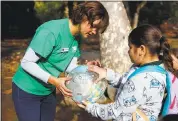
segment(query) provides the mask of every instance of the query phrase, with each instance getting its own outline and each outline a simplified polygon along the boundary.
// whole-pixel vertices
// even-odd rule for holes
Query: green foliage
[[[60,19],[64,17],[65,5],[63,1],[35,1],[35,5],[34,8],[36,12],[36,16],[39,18],[42,23],[43,23],[50,20],[55,19]]]
[[[154,1],[149,1],[143,9],[141,9],[140,15],[140,19],[139,24],[143,24],[147,23],[155,25],[157,25],[161,24],[165,21],[169,20],[169,19],[173,21],[173,20],[176,21],[178,17],[178,2],[174,1],[156,1],[152,2]]]
[[[169,23],[173,24],[177,24],[178,22],[178,2],[172,2],[169,4],[170,8],[170,14],[171,16],[168,20]]]
[[[170,13],[172,17],[178,17],[178,2],[176,0],[175,2],[171,2],[169,3],[170,9]]]

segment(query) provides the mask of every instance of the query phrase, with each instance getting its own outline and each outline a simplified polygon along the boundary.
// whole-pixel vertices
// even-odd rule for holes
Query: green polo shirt
[[[74,57],[79,57],[80,55],[79,49],[78,47],[78,43],[72,35],[69,28],[69,19],[61,19],[59,20],[53,20],[45,23],[38,27],[34,36],[29,46],[31,48],[38,54],[42,57],[40,59],[37,63],[41,68],[49,73],[54,76],[57,77],[59,76],[61,72],[65,71],[65,70],[72,59]],[[18,87],[27,92],[32,94],[39,95],[47,95],[54,91],[55,87],[51,84],[47,84],[31,75],[27,72],[19,65],[18,69],[14,76],[13,77],[13,81]]]

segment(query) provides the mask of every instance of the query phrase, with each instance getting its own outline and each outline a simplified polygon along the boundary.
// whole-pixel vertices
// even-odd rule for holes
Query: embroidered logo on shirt
[[[62,53],[70,51],[69,50],[69,48],[61,48],[60,52]]]
[[[73,46],[72,48],[72,52],[76,52],[77,48],[77,46]]]

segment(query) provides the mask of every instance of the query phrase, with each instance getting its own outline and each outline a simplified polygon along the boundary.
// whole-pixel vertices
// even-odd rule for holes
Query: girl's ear
[[[143,45],[142,44],[139,48],[139,56],[144,56],[146,53],[146,47]]]

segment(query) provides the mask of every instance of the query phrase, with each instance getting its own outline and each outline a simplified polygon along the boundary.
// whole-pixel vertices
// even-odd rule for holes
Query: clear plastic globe
[[[98,74],[97,73],[88,71],[88,67],[85,65],[81,65],[72,70],[68,75],[69,77],[73,77],[72,78],[66,85],[66,87],[72,91],[73,99],[74,100],[77,102],[82,102],[80,101],[87,100],[91,102],[91,103],[95,102],[103,95],[106,88],[106,82],[104,81],[99,81],[97,84],[93,82],[98,78]]]

